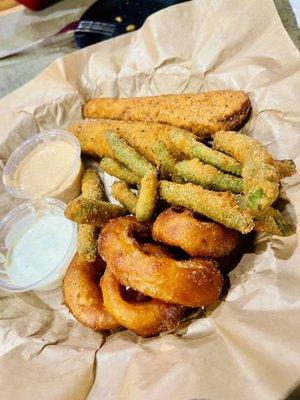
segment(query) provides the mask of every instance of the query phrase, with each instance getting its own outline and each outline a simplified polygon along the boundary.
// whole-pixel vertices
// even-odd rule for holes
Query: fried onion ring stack
[[[238,238],[236,232],[213,222],[200,221],[188,210],[171,208],[162,212],[154,223],[152,232],[153,238],[164,244],[148,243],[151,238],[149,226],[138,222],[135,217],[129,216],[112,219],[103,227],[99,239],[99,247],[100,261],[89,263],[76,256],[70,265],[63,282],[63,291],[65,303],[78,321],[95,330],[113,330],[123,326],[141,336],[146,337],[153,336],[166,331],[174,331],[187,308],[203,307],[211,304],[218,300],[222,289],[223,279],[214,259],[227,255],[235,248]],[[184,250],[187,254],[179,259],[174,247]],[[165,245],[172,246],[169,250]]]
[[[106,224],[101,233],[99,240],[99,250],[102,257],[107,263],[107,266],[116,277],[123,285],[128,286],[148,296],[164,301],[188,307],[199,307],[208,305],[216,301],[219,297],[222,286],[222,277],[214,261],[205,259],[196,258],[192,258],[188,260],[180,261],[170,257],[158,255],[149,255],[145,254],[134,239],[134,235],[143,235],[144,226],[136,221],[134,217],[129,216],[112,220]]]

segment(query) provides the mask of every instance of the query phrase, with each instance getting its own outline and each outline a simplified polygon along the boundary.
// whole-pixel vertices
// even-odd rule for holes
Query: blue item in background
[[[82,16],[81,20],[88,21],[98,21],[111,24],[115,24],[115,29],[111,32],[96,33],[80,32],[75,32],[75,40],[78,47],[82,48],[102,41],[140,28],[143,24],[146,18],[153,13],[169,6],[185,2],[186,0],[99,0],[88,9]]]

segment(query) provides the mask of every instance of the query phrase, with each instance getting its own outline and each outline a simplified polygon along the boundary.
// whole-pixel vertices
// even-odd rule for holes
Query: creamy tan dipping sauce
[[[34,197],[41,197],[50,196],[66,202],[70,201],[80,193],[81,177],[83,168],[81,161],[77,161],[77,149],[69,142],[62,140],[50,141],[40,144],[23,159],[18,166],[13,176],[14,185],[24,193],[32,195]]]

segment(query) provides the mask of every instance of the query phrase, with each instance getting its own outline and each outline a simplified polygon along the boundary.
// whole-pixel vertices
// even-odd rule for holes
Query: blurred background
[[[102,0],[98,1],[92,0],[62,0],[58,1],[46,0],[0,0],[0,98],[19,87],[31,79],[54,60],[79,48],[121,34],[125,34],[139,28],[148,15],[160,9],[186,0]],[[300,0],[273,0],[283,24],[294,43],[300,50]],[[32,43],[39,41],[33,48]],[[11,52],[17,53],[9,56]],[[196,0],[200,1],[211,1],[209,0]]]

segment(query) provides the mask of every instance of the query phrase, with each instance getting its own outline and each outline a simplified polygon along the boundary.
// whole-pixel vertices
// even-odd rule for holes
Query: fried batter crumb
[[[129,24],[128,26],[127,24],[126,30],[127,32],[134,31],[136,28],[137,27],[133,24]]]

